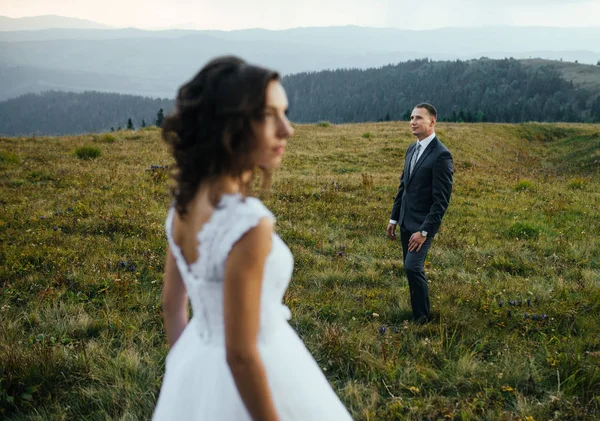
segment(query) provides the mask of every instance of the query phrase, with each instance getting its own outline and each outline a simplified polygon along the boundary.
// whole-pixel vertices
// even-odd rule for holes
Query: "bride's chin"
[[[273,159],[267,164],[265,164],[259,165],[259,168],[263,170],[267,170],[269,171],[274,170],[280,167],[282,162],[282,155],[278,157]]]

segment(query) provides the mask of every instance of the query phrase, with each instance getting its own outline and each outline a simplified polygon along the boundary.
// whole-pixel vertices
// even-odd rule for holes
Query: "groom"
[[[415,105],[411,115],[410,129],[418,141],[409,146],[406,153],[403,172],[400,178],[400,185],[393,206],[390,220],[386,231],[390,239],[396,239],[396,227],[400,224],[400,234],[403,251],[403,262],[409,285],[412,311],[415,322],[424,323],[430,319],[430,304],[427,279],[424,272],[424,264],[434,236],[438,231],[450,200],[453,180],[453,164],[452,155],[436,136],[435,131],[437,112],[433,106],[426,103]]]

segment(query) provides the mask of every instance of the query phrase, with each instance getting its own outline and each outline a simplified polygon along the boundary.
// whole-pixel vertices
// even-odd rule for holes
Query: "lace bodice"
[[[245,198],[239,194],[223,195],[219,205],[197,235],[199,245],[197,261],[188,265],[172,236],[172,226],[175,209],[171,206],[166,221],[166,233],[170,249],[177,263],[178,268],[186,287],[193,313],[192,319],[201,338],[207,342],[223,345],[224,341],[223,286],[225,263],[233,245],[249,230],[257,225],[262,218],[275,219],[273,215],[258,199],[250,197]],[[283,320],[289,320],[290,316],[289,310],[282,303],[283,296],[291,278],[293,267],[293,256],[279,236],[273,233],[271,250],[266,260],[261,294],[259,342],[268,342],[270,334]]]

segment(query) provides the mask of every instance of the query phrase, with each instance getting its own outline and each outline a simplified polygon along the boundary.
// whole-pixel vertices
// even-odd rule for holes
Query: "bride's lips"
[[[284,151],[285,147],[283,144],[273,148],[273,152],[277,155],[282,155]]]

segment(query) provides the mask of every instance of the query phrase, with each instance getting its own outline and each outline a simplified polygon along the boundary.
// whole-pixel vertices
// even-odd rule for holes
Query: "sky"
[[[81,18],[117,27],[135,27],[147,29],[168,28],[181,25],[195,29],[210,29],[231,30],[249,28],[284,29],[296,27],[353,25],[377,27],[391,27],[405,29],[430,29],[448,27],[467,27],[497,25],[574,27],[600,26],[600,0],[367,0],[133,0],[0,0],[0,15],[11,17],[54,15]]]

